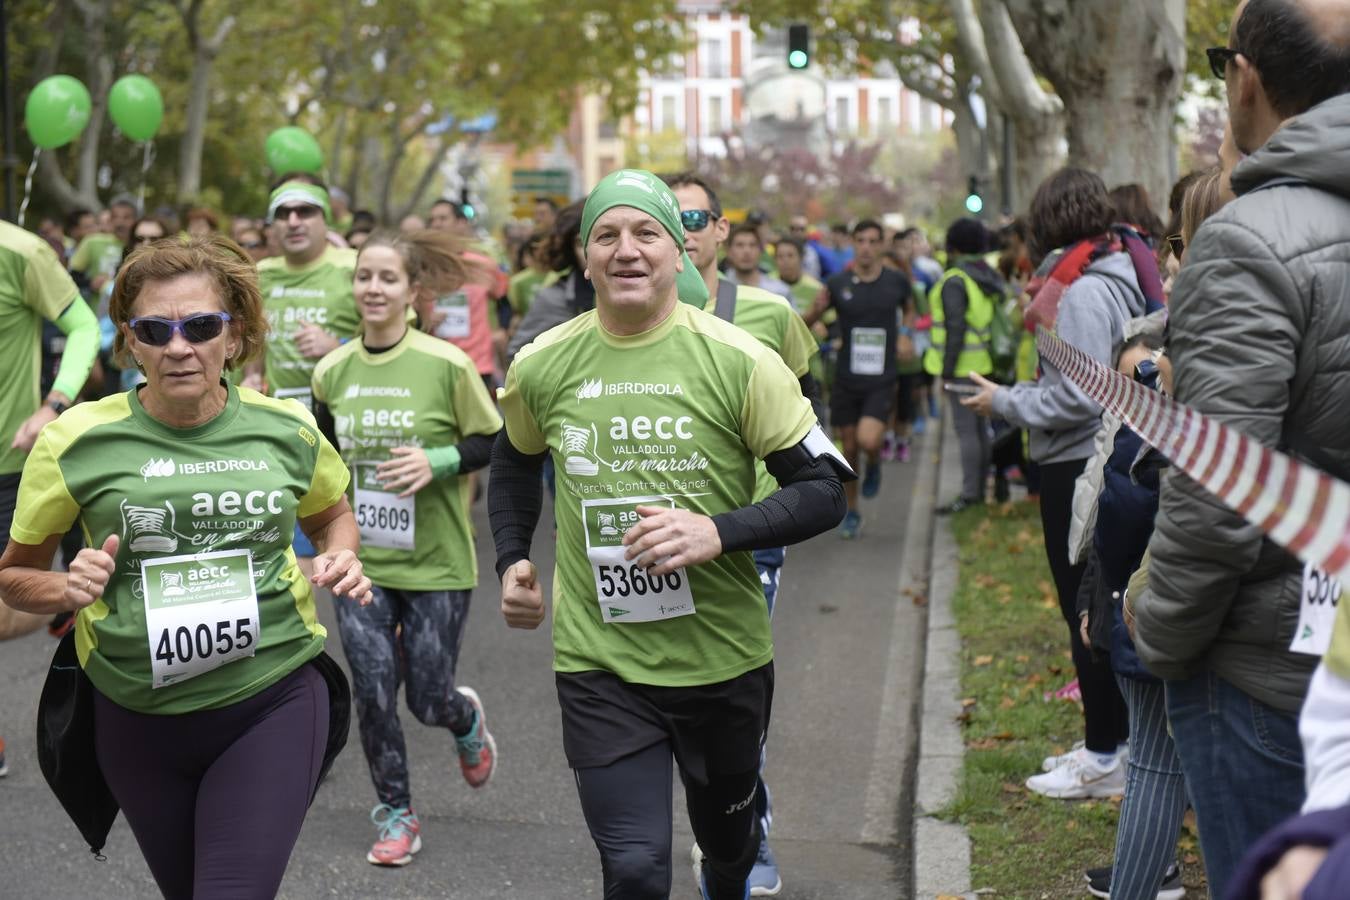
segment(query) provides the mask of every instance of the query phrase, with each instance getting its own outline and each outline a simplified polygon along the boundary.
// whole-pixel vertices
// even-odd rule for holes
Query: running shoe
[[[8,767],[5,758],[5,744],[3,738],[0,738],[0,778],[8,774]]]
[[[1175,862],[1169,865],[1155,900],[1184,900],[1186,893],[1179,866]],[[1088,879],[1088,892],[1093,896],[1109,900],[1112,869],[1108,867],[1101,870],[1088,870],[1084,875],[1097,875]]]
[[[486,727],[482,702],[477,693],[471,687],[460,687],[456,690],[467,699],[474,708],[474,721],[471,730],[463,736],[456,735],[455,739],[461,771],[465,781],[473,788],[483,787],[492,777],[497,763],[497,750],[494,738]]]
[[[762,835],[756,858],[748,879],[750,896],[777,896],[781,890],[782,882],[776,860],[767,840],[767,836]]]
[[[1076,753],[1069,761],[1050,772],[1030,777],[1026,783],[1027,788],[1044,796],[1060,799],[1075,799],[1104,798],[1124,794],[1126,778],[1126,767],[1123,755],[1118,753],[1112,756],[1109,764],[1102,764],[1095,755],[1084,749]]]
[[[895,459],[900,462],[904,463],[910,461],[910,450],[908,442],[902,441],[898,443],[895,454]]]
[[[894,461],[896,454],[896,442],[893,435],[888,434],[884,437],[883,444],[880,454],[881,460],[887,462]]]
[[[846,514],[840,527],[840,537],[846,540],[851,540],[857,538],[861,530],[862,518],[859,512],[850,510]]]
[[[861,493],[864,498],[873,498],[877,496],[880,489],[882,473],[880,464],[869,460],[866,465],[863,481],[861,487]]]
[[[912,432],[914,435],[921,436],[925,434],[926,428],[927,417],[919,415],[912,424]]]
[[[957,513],[974,506],[982,505],[983,501],[974,498],[962,497],[958,497],[957,499],[943,506],[938,507],[936,511],[937,515],[949,515]]]
[[[691,857],[694,876],[699,889],[702,900],[711,900],[711,895],[708,888],[703,866],[704,856],[696,842],[691,849]],[[747,882],[744,898],[748,899],[753,893],[750,883]]]
[[[395,867],[407,865],[421,848],[420,824],[416,815],[410,808],[398,808],[385,804],[379,804],[372,810],[370,818],[378,830],[378,838],[367,855],[367,861],[374,865]]]
[[[935,392],[930,391],[928,398],[928,414],[929,418],[936,419],[939,417],[937,402]]]
[[[1042,764],[1042,772],[1049,772],[1066,763],[1081,750],[1085,747],[1085,741],[1080,740],[1074,743],[1070,750],[1062,754],[1045,757]],[[1128,761],[1129,755],[1129,742],[1123,742],[1117,746],[1117,754],[1122,756],[1123,760]]]

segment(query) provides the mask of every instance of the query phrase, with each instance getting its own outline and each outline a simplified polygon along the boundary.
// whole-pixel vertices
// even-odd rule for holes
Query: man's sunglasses
[[[131,330],[142,343],[157,347],[167,345],[171,340],[175,332],[181,334],[189,343],[196,344],[207,342],[219,336],[224,329],[225,323],[231,321],[231,315],[223,312],[213,312],[196,314],[180,320],[173,320],[152,316],[132,318],[128,324]]]
[[[300,205],[279,207],[275,210],[273,220],[281,222],[287,221],[293,213],[298,215],[302,219],[307,220],[322,214],[322,209],[316,206],[305,204]]]
[[[680,215],[682,224],[685,230],[689,232],[698,232],[706,229],[714,217],[710,210],[691,209],[681,211]]]
[[[1241,51],[1226,47],[1211,47],[1206,49],[1206,53],[1213,75],[1220,80],[1225,80],[1227,65],[1240,55]]]

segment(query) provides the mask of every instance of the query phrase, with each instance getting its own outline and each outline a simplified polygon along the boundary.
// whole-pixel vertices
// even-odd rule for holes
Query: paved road
[[[924,535],[905,536],[912,493],[931,490],[931,464],[888,464],[882,495],[866,507],[863,539],[849,543],[829,534],[790,551],[775,616],[777,688],[769,748],[768,781],[775,799],[774,844],[786,881],[781,897],[808,900],[893,900],[911,895],[911,786],[905,783],[913,761],[923,613],[908,597],[897,597],[902,558],[927,553]],[[484,588],[475,596],[459,676],[480,691],[501,752],[494,782],[475,793],[459,777],[449,736],[421,726],[405,713],[415,805],[423,822],[424,848],[412,865],[400,870],[376,869],[363,860],[374,833],[367,816],[375,800],[355,733],[314,802],[280,893],[285,898],[598,898],[599,865],[563,758],[547,628],[530,634],[505,628],[497,608],[483,503],[476,510]],[[37,772],[31,733],[37,698],[53,643],[44,633],[0,645],[0,732],[9,744],[10,775],[0,781],[0,898],[138,898],[158,896],[124,820],[115,824],[103,863],[94,861]],[[691,837],[682,811],[676,824],[674,898],[697,897],[687,862]],[[551,572],[552,541],[542,528],[534,546],[541,571]],[[321,616],[338,644],[330,607],[321,601]]]

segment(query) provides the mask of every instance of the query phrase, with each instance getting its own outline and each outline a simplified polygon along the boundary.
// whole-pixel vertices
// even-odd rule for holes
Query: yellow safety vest
[[[953,376],[965,377],[973,372],[987,376],[993,372],[993,362],[989,352],[990,328],[994,315],[993,301],[970,275],[959,268],[953,268],[945,272],[943,278],[930,289],[929,300],[932,317],[931,343],[924,356],[924,370],[931,375],[942,376],[946,349],[946,336],[945,317],[941,295],[943,286],[954,276],[962,279],[966,288],[967,304],[965,316],[966,327],[964,341]]]

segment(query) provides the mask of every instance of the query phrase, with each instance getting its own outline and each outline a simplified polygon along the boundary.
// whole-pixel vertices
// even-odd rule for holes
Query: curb
[[[927,630],[922,681],[919,740],[914,812],[914,887],[917,900],[958,897],[975,899],[971,884],[969,835],[963,826],[933,817],[955,799],[963,766],[964,746],[958,719],[960,712],[960,640],[952,611],[958,564],[957,546],[947,521],[933,514],[934,504],[917,497],[911,511],[911,528],[922,514],[932,516],[932,538],[928,562]],[[962,487],[959,453],[942,453],[942,448],[956,448],[956,438],[950,418],[943,414],[940,440],[932,451],[936,473],[935,498],[954,498]]]

